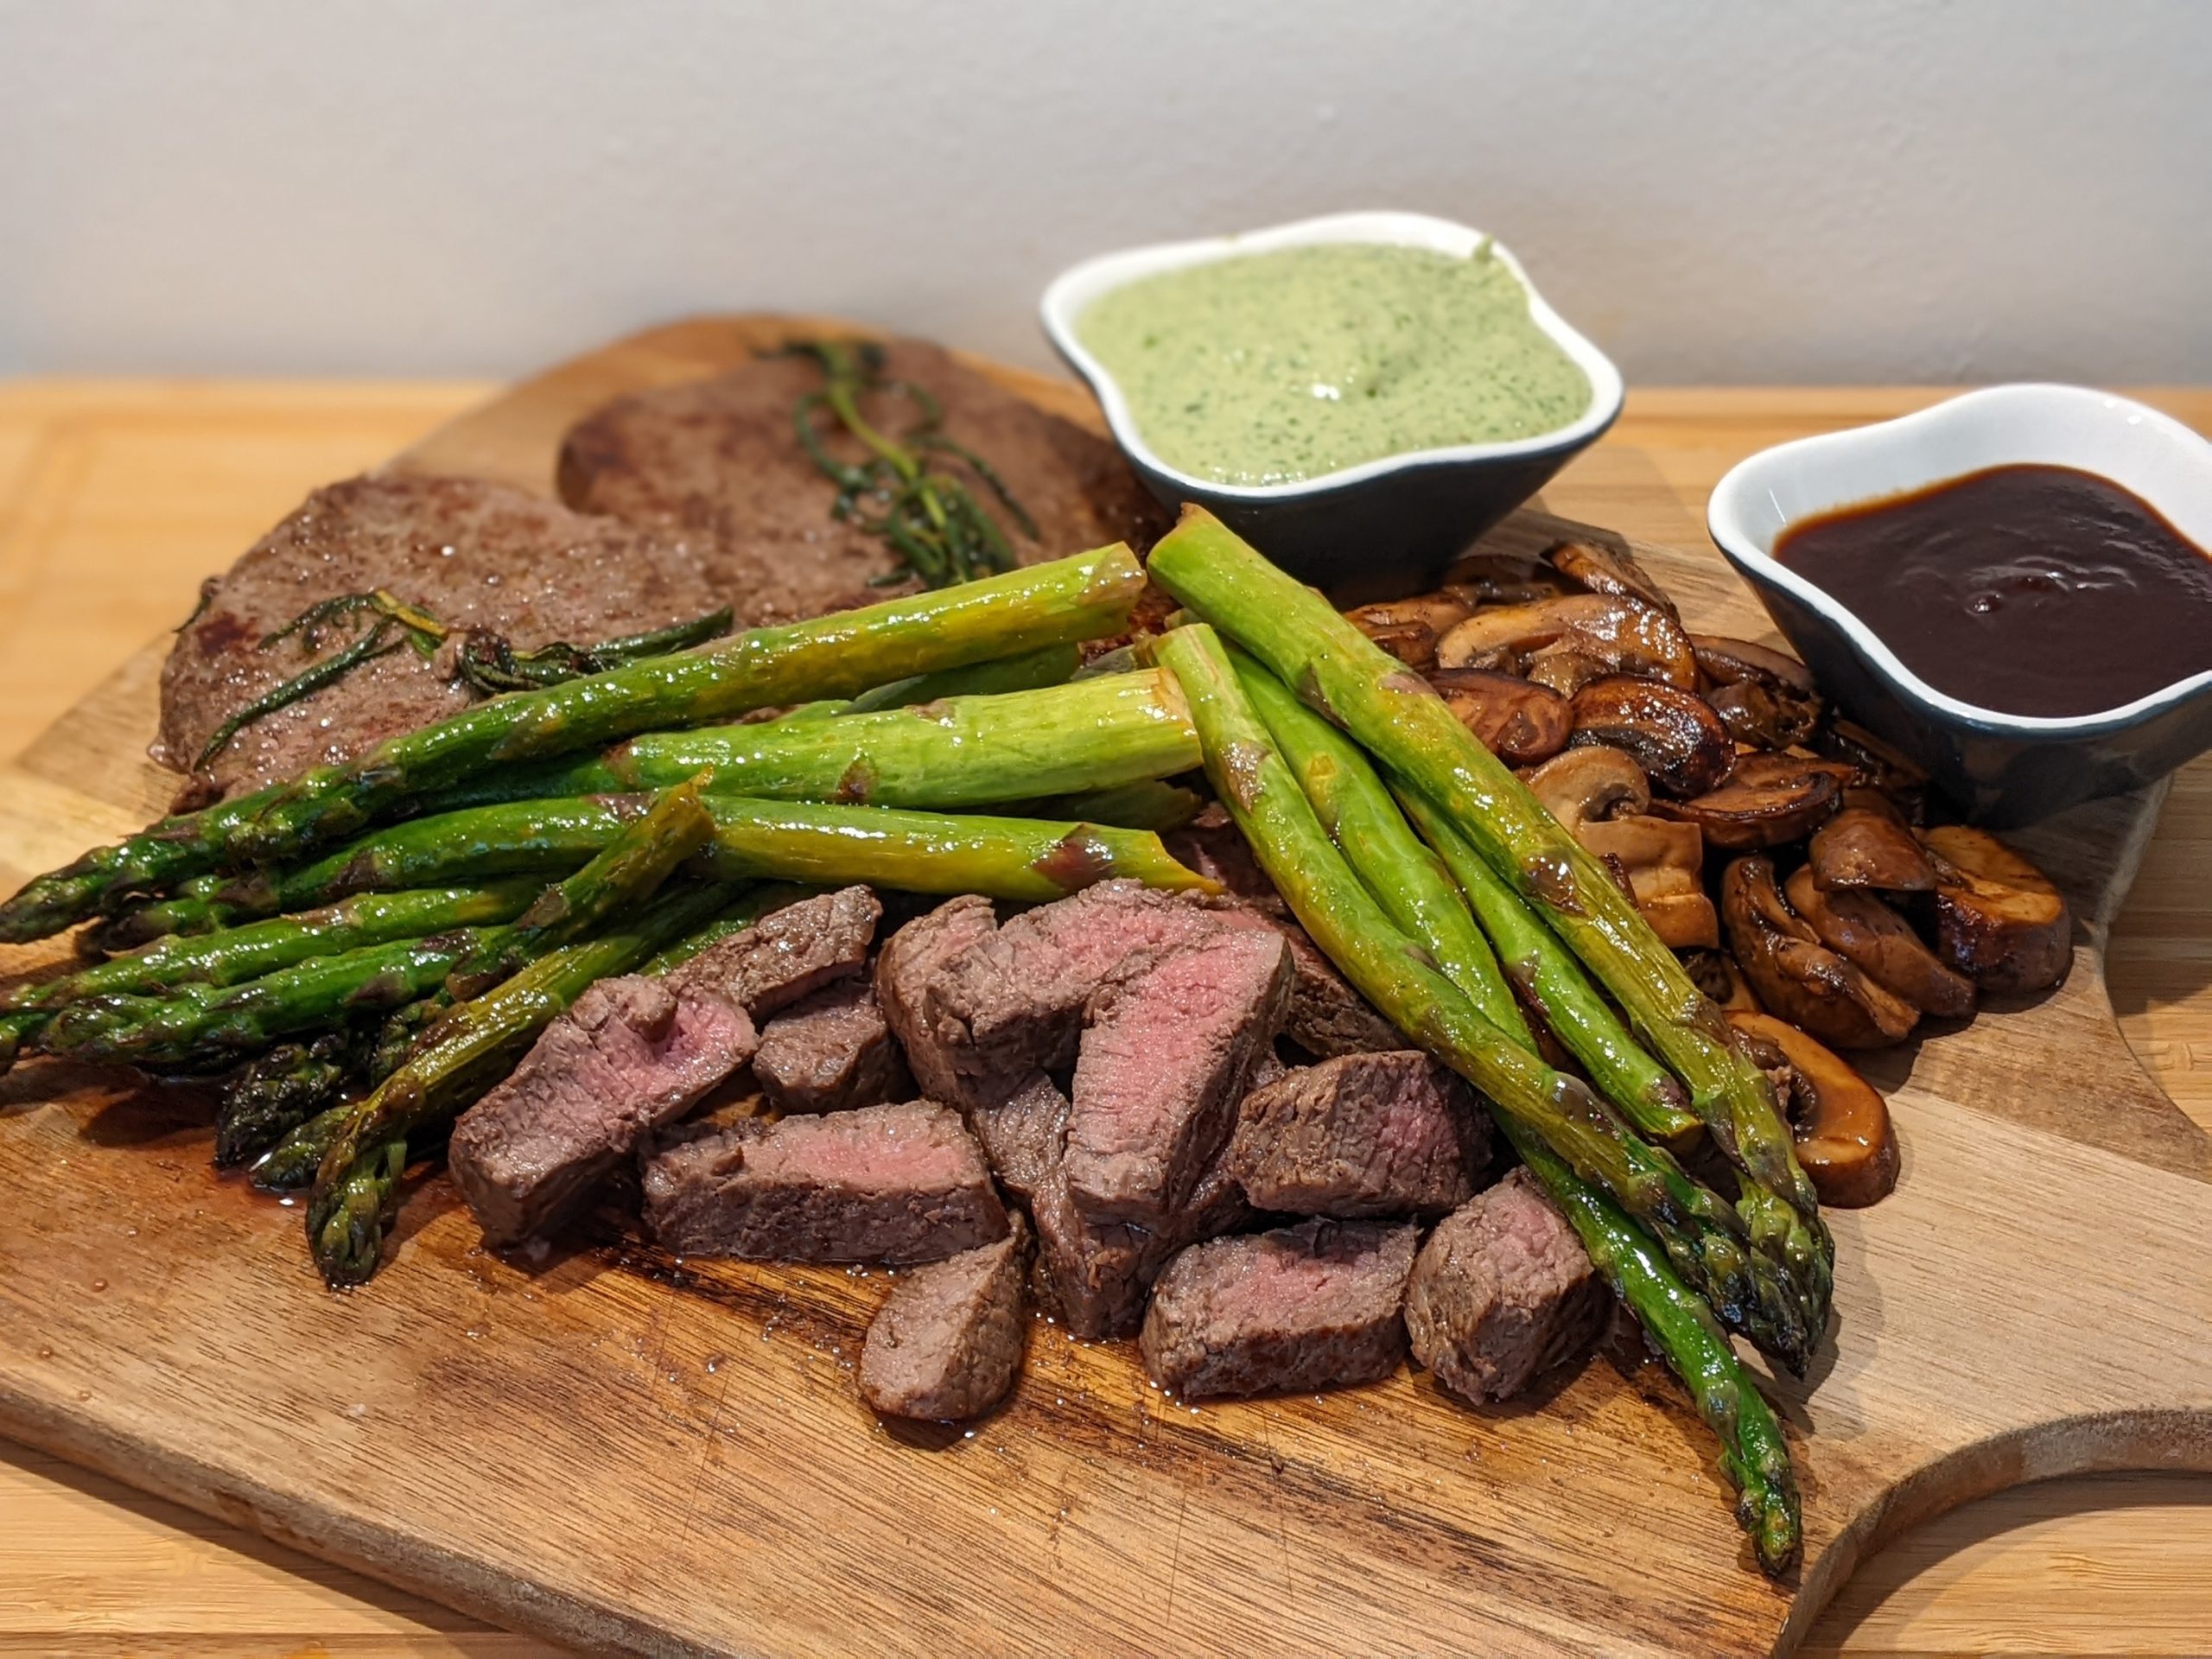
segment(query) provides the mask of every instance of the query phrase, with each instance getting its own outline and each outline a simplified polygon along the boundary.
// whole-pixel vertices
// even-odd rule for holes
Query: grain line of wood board
[[[2159,1493],[2159,1502],[2070,1521],[2056,1511],[2063,1487],[2038,1494],[2016,1493],[1968,1512],[1969,1516],[2017,1514],[2022,1522],[2015,1531],[1990,1535],[1988,1522],[1940,1524],[1876,1560],[1846,1592],[1814,1639],[1813,1651],[1839,1639],[1852,1651],[1916,1651],[2044,1643],[2045,1650],[2194,1651],[2204,1645],[2189,1637],[2212,1626],[2202,1603],[2181,1593],[2185,1577],[2150,1601],[2097,1590],[2141,1583],[2126,1575],[2155,1566],[2158,1552],[2176,1553],[2205,1517],[2198,1484],[2099,1481],[2085,1490],[2094,1495]],[[1697,507],[1717,468],[1713,464],[1780,437],[1891,411],[1902,405],[1878,394],[1855,393],[1832,402],[1764,392],[1750,398],[1751,416],[1735,413],[1726,394],[1688,394],[1675,403],[1639,397],[1613,444],[1594,454],[1551,493],[1553,505],[1657,539],[1688,543],[1694,538]],[[2212,1022],[2203,999],[2203,907],[2199,900],[2212,836],[2200,832],[2212,792],[2200,770],[2185,779],[2169,809],[2169,828],[2152,846],[2113,955],[2113,979],[2138,1041],[2187,1060],[2212,1051]],[[124,518],[56,516],[48,499],[38,513],[43,557],[69,557],[96,550]],[[306,485],[350,469],[319,456],[305,476],[275,484],[216,543],[232,550],[284,509]],[[384,1647],[385,1632],[342,1629],[342,1621],[321,1625],[321,1644],[334,1651],[525,1651],[527,1647],[422,1646],[412,1634]],[[1888,1601],[1870,1604],[1863,1592],[1884,1584],[1885,1564],[1918,1558],[1948,1533],[1966,1541],[1956,1554],[1940,1557],[1916,1580],[1900,1582]],[[2086,1624],[2067,1624],[2074,1602],[2034,1593],[2054,1587],[2043,1567],[2078,1553],[2087,1560],[2111,1562],[2110,1577],[2093,1569],[2073,1574]],[[152,629],[111,639],[87,665],[85,652],[63,641],[50,654],[56,671],[105,669]],[[61,1629],[7,1633],[6,1642],[47,1652],[48,1637],[76,1633],[119,1649],[134,1640],[111,1624],[105,1633],[78,1625],[65,1612]],[[191,426],[190,398],[164,390],[169,410],[118,421],[121,427],[150,432],[169,419]],[[2168,1084],[2205,1120],[2202,1073],[2191,1071]],[[201,1650],[242,1651],[248,1624],[217,1628]],[[104,398],[118,408],[128,399],[115,389],[75,389],[73,413]],[[2131,922],[2139,912],[2152,922],[2140,955],[2130,956]],[[483,1634],[439,1611],[455,1643],[474,1643]],[[39,650],[40,635],[27,629],[8,642],[11,663],[20,647]],[[85,468],[74,487],[80,492],[106,487],[98,467]],[[0,1606],[16,1605],[5,1591],[7,1566],[18,1552],[0,1550]],[[348,1576],[307,1566],[309,1584],[340,1582]],[[0,413],[20,413],[22,387],[0,399]],[[408,435],[368,448],[361,462],[379,459]],[[49,804],[55,819],[67,816],[66,785]],[[187,1633],[190,1619],[169,1627],[183,1643],[203,1640]],[[247,1559],[278,1558],[283,1554],[255,1544]],[[2067,1543],[2069,1526],[2084,1529],[2080,1551]],[[401,1604],[387,1592],[372,1589],[372,1603]],[[266,395],[264,409],[281,409],[282,388]],[[311,1614],[290,1629],[305,1632],[323,1615]],[[2192,1578],[2200,1591],[2212,1575],[2200,1570]],[[418,1641],[442,1644],[448,1639],[425,1631]],[[164,595],[156,626],[174,609]],[[253,1604],[266,1609],[269,1592],[257,1590]],[[188,594],[194,568],[175,588]],[[149,578],[138,586],[158,594],[161,583]],[[0,753],[14,747],[0,728]],[[265,433],[262,441],[273,450],[283,444]],[[27,809],[41,817],[50,816],[33,801]],[[1993,1588],[1975,1591],[1986,1573]],[[343,404],[342,389],[325,406]],[[179,452],[194,448],[188,433]]]

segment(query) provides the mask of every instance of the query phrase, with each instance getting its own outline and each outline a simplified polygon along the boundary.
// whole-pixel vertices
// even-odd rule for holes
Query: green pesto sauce
[[[1370,244],[1325,244],[1222,259],[1146,277],[1099,296],[1076,321],[1080,340],[1117,380],[1147,446],[1176,469],[1227,484],[1258,486],[1312,478],[1389,455],[1436,448],[1530,437],[1568,425],[1586,412],[1593,392],[1586,374],[1530,318],[1526,288],[1484,244],[1465,258],[1421,249]]]

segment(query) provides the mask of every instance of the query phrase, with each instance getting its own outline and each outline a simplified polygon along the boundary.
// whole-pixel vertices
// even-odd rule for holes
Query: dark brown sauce
[[[2031,716],[2083,715],[2120,707],[2212,666],[2212,559],[2139,497],[2104,478],[2062,466],[2005,466],[1808,519],[1784,531],[1774,550],[1778,562],[1817,584],[1859,616],[1923,681],[1955,698],[2002,712]]]

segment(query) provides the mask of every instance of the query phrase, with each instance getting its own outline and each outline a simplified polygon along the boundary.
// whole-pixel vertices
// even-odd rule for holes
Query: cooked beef
[[[785,1112],[816,1112],[842,1109],[912,1097],[911,1080],[871,986],[862,978],[836,982],[791,1006],[765,1026],[753,1061],[753,1074],[766,1101]]]
[[[1531,1174],[1522,1167],[1465,1205],[1436,1228],[1421,1251],[1407,1289],[1405,1317],[1415,1356],[1445,1389],[1470,1400],[1503,1400],[1519,1392],[1543,1370],[1578,1355],[1591,1344],[1605,1324],[1610,1300],[1579,1239]]]
[[[670,979],[680,987],[707,988],[743,1007],[756,1022],[831,983],[857,973],[864,967],[881,906],[870,888],[857,885],[788,906],[770,913],[751,927],[715,944],[674,971]]]
[[[1442,1216],[1466,1200],[1489,1158],[1488,1127],[1468,1086],[1445,1067],[1418,1051],[1347,1055],[1296,1070],[1244,1095],[1227,1157],[1227,1166],[1257,1208],[1294,1214],[1338,1217]]]
[[[699,540],[710,581],[721,591],[745,597],[748,620],[812,614],[883,597],[869,582],[899,569],[882,539],[834,512],[839,491],[810,461],[794,434],[794,413],[802,398],[823,385],[822,369],[805,358],[766,356],[721,376],[636,393],[602,408],[570,429],[562,447],[558,472],[562,498],[579,509],[687,534]],[[945,435],[984,458],[1035,523],[1037,537],[1025,537],[985,483],[955,457],[938,456],[946,471],[962,477],[1026,563],[1122,540],[1146,548],[1167,522],[1113,445],[1006,391],[930,343],[902,339],[887,343],[886,376],[920,386],[943,407]],[[918,411],[906,398],[869,395],[862,412],[893,435],[912,426]],[[827,448],[857,462],[866,453],[824,420]]]
[[[963,1033],[949,1028],[941,1033],[926,1005],[931,986],[945,964],[997,930],[991,900],[979,894],[957,896],[899,929],[886,943],[874,966],[874,985],[885,1017],[898,1038],[919,1087],[931,1098],[959,1102],[966,1093],[952,1059],[950,1046]]]
[[[1066,1096],[1047,1074],[1039,1071],[1001,1101],[970,1107],[966,1116],[1001,1187],[1018,1200],[1027,1205],[1060,1163],[1071,1105]]]
[[[1027,1231],[1017,1214],[1005,1239],[901,1273],[868,1330],[858,1367],[858,1388],[863,1400],[878,1413],[910,1419],[958,1421],[982,1415],[1004,1398],[1019,1375],[1025,1339],[1024,1299],[1028,1254]]]
[[[202,610],[180,633],[162,669],[160,728],[153,757],[175,770],[188,770],[218,727],[247,703],[340,648],[368,626],[361,619],[334,624],[317,645],[296,638],[264,651],[260,642],[321,600],[383,588],[456,627],[489,627],[521,649],[563,640],[581,645],[702,616],[724,601],[683,539],[570,512],[556,503],[484,480],[392,475],[357,478],[319,489],[209,585]],[[379,741],[459,711],[473,700],[442,654],[429,661],[401,648],[360,666],[333,684],[246,727],[210,763],[199,798],[257,786],[359,753]]]
[[[1086,1215],[1155,1225],[1180,1208],[1230,1131],[1254,1062],[1272,1043],[1288,996],[1292,972],[1285,942],[1271,930],[1229,931],[1166,956],[1146,970],[1105,984],[1094,996],[1074,1073],[1064,1167],[1069,1192]]]
[[[1256,1056],[1246,1083],[1246,1093],[1248,1096],[1252,1091],[1269,1086],[1288,1074],[1289,1070],[1271,1046]]]
[[[1374,1381],[1389,1375],[1406,1351],[1407,1337],[1400,1309],[1419,1237],[1415,1227],[1315,1218],[1287,1229],[1198,1243],[1176,1256],[1160,1276],[1139,1341],[1147,1372],[1162,1388],[1185,1397],[1307,1391]]]
[[[754,1031],[743,1010],[709,993],[675,994],[664,982],[623,976],[592,984],[567,1013],[550,1024],[514,1071],[461,1117],[450,1138],[450,1173],[490,1243],[505,1246],[552,1228],[583,1203],[604,1178],[628,1159],[640,1138],[676,1118],[746,1061],[754,1049]]]
[[[1257,862],[1249,845],[1227,810],[1217,803],[1209,803],[1191,823],[1161,836],[1169,852],[1182,864],[1221,883],[1236,902],[1278,916],[1287,913],[1287,906]]]
[[[1146,1294],[1167,1262],[1187,1246],[1249,1225],[1255,1217],[1241,1189],[1217,1164],[1204,1174],[1184,1207],[1154,1229],[1087,1217],[1072,1201],[1063,1173],[1055,1167],[1030,1200],[1038,1235],[1037,1281],[1040,1300],[1057,1308],[1071,1334],[1085,1341],[1135,1334],[1144,1316]]]
[[[919,1102],[789,1118],[762,1127],[747,1126],[675,1146],[649,1164],[645,1177],[646,1220],[658,1243],[678,1253],[804,1262],[874,1262],[896,1265],[938,1260],[1005,1236],[1008,1221],[979,1148],[955,1111],[933,1103]]]
[[[1284,932],[1291,950],[1294,975],[1283,1033],[1318,1059],[1351,1053],[1393,1051],[1403,1048],[1406,1039],[1389,1020],[1371,1007],[1340,974],[1302,930],[1286,926]]]
[[[990,934],[941,959],[925,989],[925,1024],[944,1068],[955,1076],[963,1100],[995,1100],[1039,1070],[1064,1070],[1074,1063],[1085,1008],[1094,995],[1114,977],[1141,972],[1162,957],[1249,922],[1129,880],[1113,880],[1021,913]]]

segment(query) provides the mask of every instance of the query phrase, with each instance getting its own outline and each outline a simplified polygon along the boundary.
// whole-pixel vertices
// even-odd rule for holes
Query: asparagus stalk
[[[538,1033],[597,979],[628,970],[714,918],[733,897],[727,887],[687,886],[658,897],[619,929],[551,951],[482,996],[457,1004],[442,1019],[426,1042],[358,1105],[346,1108],[321,1160],[306,1218],[310,1252],[333,1286],[362,1283],[376,1270],[387,1209],[405,1165],[408,1140],[450,1120],[510,1071]]]
[[[957,696],[1009,693],[1063,683],[1075,675],[1082,660],[1079,648],[1072,643],[1057,643],[1014,656],[902,679],[874,688],[849,699],[829,699],[802,704],[780,716],[779,721],[805,721],[878,711]]]
[[[1408,818],[1440,856],[1502,957],[1504,969],[1599,1088],[1641,1131],[1671,1144],[1699,1128],[1681,1085],[1640,1046],[1567,950],[1524,900],[1498,878],[1435,809],[1416,794],[1401,789],[1397,796]]]
[[[1650,1048],[1689,1088],[1692,1109],[1745,1176],[1741,1203],[1756,1248],[1786,1267],[1796,1286],[1803,1323],[1816,1335],[1826,1325],[1832,1285],[1833,1246],[1766,1077],[1735,1043],[1728,1027],[1599,862],[1552,819],[1508,769],[1471,737],[1426,681],[1376,647],[1320,596],[1271,565],[1208,512],[1191,507],[1148,561],[1151,578],[1261,659],[1310,704],[1351,734],[1398,783],[1430,802],[1518,894],[1530,903],[1618,1002]]]
[[[104,995],[151,992],[191,982],[219,988],[253,979],[311,958],[466,926],[501,924],[518,917],[541,892],[541,883],[524,880],[510,880],[478,886],[364,894],[303,915],[284,917],[203,937],[166,940],[137,954],[121,957],[39,985],[20,988],[0,999],[0,1028],[29,1037],[43,1027],[60,1006]]]
[[[1217,636],[1202,625],[1179,629],[1156,642],[1156,658],[1181,681],[1201,735],[1209,775],[1264,870],[1306,931],[1359,990],[1413,1040],[1483,1090],[1497,1113],[1525,1121],[1586,1179],[1599,1183],[1658,1237],[1680,1272],[1707,1298],[1726,1323],[1789,1364],[1802,1366],[1813,1337],[1797,1319],[1797,1304],[1778,1268],[1745,1247],[1742,1219],[1721,1199],[1688,1178],[1668,1154],[1643,1142],[1581,1081],[1557,1072],[1478,1013],[1471,1001],[1433,965],[1427,950],[1391,921],[1335,848],[1242,690]]]
[[[1229,652],[1237,683],[1336,848],[1400,929],[1426,947],[1434,964],[1491,1024],[1509,1033],[1521,1022],[1520,1010],[1493,953],[1440,859],[1414,835],[1364,755],[1338,732],[1299,703],[1281,682],[1247,656]]]
[[[1163,781],[1151,781],[1050,798],[1010,810],[1022,816],[1077,820],[1093,823],[1165,833],[1190,823],[1204,808],[1205,799],[1193,791]]]
[[[19,942],[47,936],[129,899],[213,869],[288,860],[344,838],[416,798],[499,766],[603,745],[645,730],[733,718],[751,709],[826,697],[849,696],[902,677],[963,665],[1120,631],[1144,584],[1143,573],[1125,546],[1117,545],[980,581],[782,626],[758,629],[716,645],[486,702],[426,728],[389,740],[347,765],[316,768],[296,779],[189,814],[172,817],[120,844],[92,850],[63,868],[37,878],[0,908],[0,942]]]
[[[361,1061],[365,1046],[365,1033],[358,1027],[349,1027],[302,1041],[281,1044],[251,1062],[226,1085],[216,1118],[213,1161],[218,1167],[232,1167],[252,1160],[334,1101]]]
[[[1103,789],[1163,778],[1198,766],[1198,743],[1173,683],[1157,672],[1125,675],[998,696],[965,696],[829,720],[763,723],[642,734],[589,759],[511,769],[468,788],[474,799],[496,789],[510,799],[588,795],[664,785],[711,768],[714,791],[782,800],[805,800],[951,810],[1072,791]],[[441,796],[423,804],[435,810],[449,804]]]
[[[1719,1440],[1720,1469],[1737,1491],[1736,1519],[1749,1535],[1763,1570],[1778,1578],[1798,1555],[1802,1532],[1799,1497],[1790,1457],[1779,1422],[1709,1310],[1630,1217],[1599,1189],[1584,1181],[1524,1124],[1506,1118],[1502,1128],[1576,1231],[1598,1271],[1635,1314],[1654,1345],[1691,1395],[1695,1408]]]

